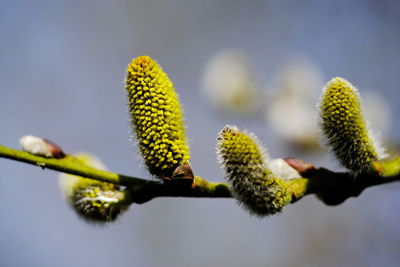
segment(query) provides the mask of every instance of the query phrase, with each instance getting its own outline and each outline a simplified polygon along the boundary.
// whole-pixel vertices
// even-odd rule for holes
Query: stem
[[[85,164],[74,156],[68,155],[61,159],[40,157],[23,151],[13,149],[0,145],[0,157],[23,162],[37,166],[97,180],[126,186],[132,194],[132,202],[139,203],[144,203],[156,197],[192,197],[225,198],[232,197],[229,188],[229,184],[220,182],[210,182],[198,176],[195,176],[192,184],[188,184],[187,179],[178,179],[162,182],[148,180],[97,169],[89,166]],[[365,189],[369,187],[400,180],[400,157],[393,160],[382,162],[374,162],[371,173],[356,177],[348,173],[344,173],[334,172],[323,168],[315,169],[306,174],[308,178],[298,178],[287,181],[288,188],[292,193],[292,202],[295,202],[307,195],[315,194],[325,203],[329,205],[338,205],[348,198],[357,196]]]
[[[49,158],[38,156],[22,151],[13,149],[0,145],[0,157],[6,158],[23,162],[42,167],[43,169],[47,168],[62,172],[94,179],[101,181],[106,182],[128,186],[134,184],[134,185],[148,182],[146,180],[138,178],[125,176],[107,171],[97,169],[89,166],[85,164],[74,156],[67,155],[63,158],[59,159],[53,158]]]
[[[71,155],[67,155],[62,159],[40,157],[23,151],[13,149],[0,145],[0,157],[23,162],[37,166],[54,170],[87,178],[91,178],[99,181],[122,185],[128,187],[132,193],[134,202],[139,203],[144,203],[156,197],[166,196],[173,197],[204,197],[219,198],[231,197],[228,183],[209,182],[200,177],[196,176],[192,187],[188,186],[183,183],[187,180],[174,180],[163,183],[124,175],[107,171],[97,169],[84,164],[82,161]]]

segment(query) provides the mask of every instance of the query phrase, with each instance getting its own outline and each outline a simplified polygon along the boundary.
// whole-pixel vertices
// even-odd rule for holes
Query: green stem
[[[0,145],[0,157],[23,162],[41,167],[97,180],[126,186],[132,194],[132,202],[139,203],[144,203],[156,197],[194,197],[223,198],[232,197],[229,188],[229,184],[218,182],[210,182],[196,175],[193,184],[187,184],[187,180],[182,180],[178,179],[164,182],[152,181],[101,170],[88,166],[74,156],[68,155],[61,159],[40,157],[23,151],[13,149]],[[328,205],[336,205],[341,203],[348,198],[357,196],[366,188],[373,186],[400,180],[400,157],[390,161],[374,163],[372,172],[356,178],[349,173],[341,173],[335,172],[322,168],[314,169],[313,173],[307,173],[308,178],[300,178],[292,179],[287,182],[288,186],[292,192],[292,202],[296,202],[303,197],[310,194],[315,194]]]
[[[143,179],[121,175],[111,172],[97,169],[89,166],[85,164],[80,160],[73,156],[67,155],[63,158],[59,159],[53,158],[48,158],[35,155],[22,151],[13,149],[0,145],[0,157],[2,157],[27,163],[41,167],[51,169],[62,172],[94,179],[105,182],[124,185],[129,186],[127,185],[146,183],[147,181]]]
[[[83,177],[90,178],[101,181],[127,186],[132,193],[134,202],[143,203],[157,197],[165,196],[176,197],[209,197],[213,198],[226,197],[231,197],[228,183],[209,182],[196,175],[193,187],[188,186],[183,183],[180,185],[180,180],[163,183],[124,175],[98,169],[88,166],[74,156],[68,155],[61,159],[51,158],[47,158],[35,155],[22,151],[13,149],[0,145],[0,157],[6,158],[27,163],[33,165],[58,171]]]

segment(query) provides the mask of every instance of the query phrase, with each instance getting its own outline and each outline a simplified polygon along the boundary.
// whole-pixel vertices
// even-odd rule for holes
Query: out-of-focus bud
[[[314,62],[308,58],[304,56],[298,55],[293,55],[286,60],[282,65],[275,79],[275,86],[277,90],[299,95],[305,98],[317,98],[321,87],[323,84],[323,76],[321,72]]]
[[[84,219],[93,222],[107,222],[115,220],[121,212],[127,209],[129,204],[130,192],[121,186],[105,182],[101,182],[96,180],[68,174],[61,174],[59,180],[60,189],[67,200],[74,210]],[[105,168],[102,162],[94,156],[86,153],[80,153],[75,156],[85,164],[95,168],[104,170]]]
[[[238,50],[228,49],[220,52],[208,61],[203,78],[203,88],[206,95],[211,103],[216,109],[233,113],[237,115],[251,115],[258,111],[262,102],[260,86],[257,82],[251,61],[246,54]]]
[[[315,103],[318,97],[318,93],[323,84],[322,75],[317,67],[311,61],[304,57],[296,56],[285,62],[276,77],[273,86],[273,93],[268,97],[265,111],[265,115],[268,123],[284,138],[291,144],[299,148],[306,149],[314,149],[319,147],[318,142],[318,129],[315,120]]]

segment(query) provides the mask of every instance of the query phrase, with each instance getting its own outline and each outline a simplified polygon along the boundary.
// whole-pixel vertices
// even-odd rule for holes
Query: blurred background
[[[217,134],[226,123],[254,132],[264,143],[273,157],[298,156],[319,166],[340,169],[333,157],[318,146],[316,129],[316,104],[323,84],[335,76],[342,76],[358,87],[362,96],[372,94],[365,108],[378,116],[376,128],[382,127],[381,136],[394,152],[400,137],[400,122],[395,114],[399,114],[400,54],[400,2],[388,0],[350,1],[283,1],[195,0],[47,1],[18,1],[2,0],[0,4],[0,117],[1,124],[0,144],[19,149],[18,138],[27,134],[45,137],[61,145],[67,153],[82,151],[94,153],[114,172],[151,179],[144,168],[131,135],[124,86],[125,69],[131,59],[143,54],[149,54],[158,61],[172,80],[183,104],[192,156],[192,166],[196,174],[213,181],[223,181],[223,176],[215,157],[215,141]],[[1,159],[0,164],[0,266],[311,266],[398,266],[400,259],[400,184],[391,184],[368,189],[361,196],[336,207],[327,207],[312,195],[286,208],[282,214],[263,219],[250,216],[231,199],[159,198],[143,205],[134,205],[114,223],[103,226],[89,224],[77,217],[58,190],[58,173],[18,162]]]

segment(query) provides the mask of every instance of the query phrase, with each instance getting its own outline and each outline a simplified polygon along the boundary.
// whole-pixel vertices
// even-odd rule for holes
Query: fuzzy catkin
[[[126,200],[129,194],[123,187],[112,183],[102,182],[96,180],[68,174],[61,174],[59,180],[60,188],[66,198],[73,209],[85,220],[93,222],[107,222],[115,220],[122,211],[127,209]],[[89,154],[80,153],[75,156],[88,165],[101,169],[105,169],[103,164],[95,157]]]
[[[154,60],[148,56],[141,56],[132,60],[127,69],[126,89],[128,96],[129,106],[129,110],[136,135],[138,141],[141,154],[148,169],[151,174],[160,177],[170,177],[175,169],[178,165],[188,164],[190,158],[185,133],[183,118],[178,97],[168,76]]]
[[[350,82],[342,78],[336,77],[327,83],[323,91],[320,104],[320,108],[321,126],[323,134],[325,135],[327,144],[331,147],[333,152],[341,164],[356,174],[369,171],[372,162],[383,158],[384,154],[378,144],[369,131],[363,115],[362,106],[358,91]]]
[[[260,144],[256,137],[239,131],[236,127],[226,126],[219,134],[217,146],[217,153],[222,166],[225,169],[227,181],[230,182],[232,192],[235,198],[241,203],[252,213],[261,216],[271,215],[280,212],[291,200],[291,195],[288,189],[285,181],[277,177],[268,169],[266,159],[265,150]]]

